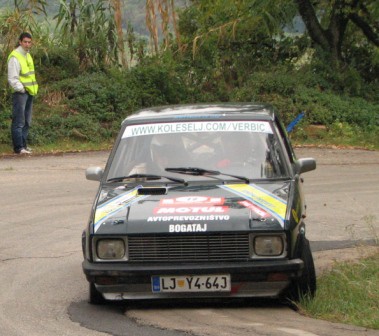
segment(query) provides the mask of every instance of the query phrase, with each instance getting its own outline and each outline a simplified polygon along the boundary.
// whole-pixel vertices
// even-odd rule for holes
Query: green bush
[[[51,87],[54,90],[63,92],[66,98],[65,102],[69,110],[74,111],[77,113],[90,115],[100,121],[109,121],[115,118],[115,106],[112,104],[115,93],[113,80],[104,73],[87,73],[74,78],[62,80]]]
[[[320,86],[322,81],[302,71],[279,69],[270,73],[260,72],[252,75],[243,87],[234,89],[230,95],[230,100],[241,101],[257,101],[270,103],[277,107],[284,123],[288,123],[292,120],[303,110],[306,114],[306,122],[312,124],[332,125],[335,122],[343,122],[360,126],[365,128],[378,125],[379,119],[379,104],[374,102],[370,102],[358,97],[353,97],[346,95],[337,95],[331,91]]]
[[[119,129],[121,121],[132,112],[143,107],[156,105],[177,104],[184,101],[187,97],[186,86],[173,67],[160,64],[155,60],[140,66],[136,67],[128,71],[110,70],[106,73],[85,73],[74,78],[61,80],[51,85],[46,89],[42,88],[41,94],[35,102],[33,126],[30,132],[30,141],[34,144],[42,144],[53,143],[61,139],[72,139],[98,143],[105,139],[109,139],[115,136]],[[60,93],[63,98],[60,102],[51,106],[46,103],[47,97],[53,93]]]
[[[357,125],[364,127],[378,125],[379,111],[379,104],[371,103],[359,98],[336,95],[330,92],[321,92],[315,89],[302,89],[296,97],[297,102],[301,109],[306,111],[307,113],[309,123],[329,125],[336,121],[344,122]]]
[[[209,54],[210,59],[192,59],[187,55],[175,58],[169,51],[157,57],[146,58],[138,65],[128,70],[109,69],[105,72],[90,72],[80,73],[75,57],[58,49],[47,56],[39,55],[41,71],[41,88],[34,105],[33,125],[30,132],[31,143],[41,145],[69,139],[98,143],[109,140],[117,134],[122,120],[132,112],[144,107],[160,105],[203,102],[240,101],[272,103],[278,110],[286,126],[301,112],[303,111],[307,114],[301,123],[326,125],[329,134],[339,137],[349,137],[353,132],[364,135],[368,141],[377,142],[377,133],[379,117],[379,102],[372,93],[378,90],[373,83],[367,85],[370,89],[370,100],[360,96],[364,82],[355,71],[347,71],[332,77],[321,71],[317,72],[311,63],[298,70],[291,65],[277,64],[268,68],[260,66],[240,74],[242,69],[236,70],[230,56],[224,58],[213,54],[214,50],[210,47],[205,49]],[[10,143],[10,123],[11,107],[10,92],[6,87],[6,74],[1,74],[0,81],[5,84],[0,97],[0,143],[6,144]],[[302,139],[308,139],[304,131],[298,133]]]
[[[0,143],[8,143],[11,141],[10,134],[11,115],[11,111],[7,109],[8,110],[2,110],[0,114]]]
[[[53,115],[48,118],[36,118],[36,119],[30,131],[30,143],[32,144],[43,145],[56,142],[63,139],[69,139],[89,142],[100,143],[110,138],[114,134],[105,128],[95,119],[83,114],[78,114],[74,115],[71,115],[64,117],[57,115]]]
[[[43,85],[48,85],[53,82],[55,82],[66,79],[71,78],[79,73],[79,63],[74,53],[71,49],[60,47],[56,47],[49,49],[48,53],[41,50],[36,54],[32,55],[34,56],[35,65],[38,77],[38,81]]]

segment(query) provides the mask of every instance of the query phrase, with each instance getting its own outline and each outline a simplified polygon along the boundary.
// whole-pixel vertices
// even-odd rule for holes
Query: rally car
[[[316,168],[316,161],[311,158],[297,159],[275,110],[271,105],[248,103],[167,106],[140,110],[125,119],[105,167],[91,167],[86,170],[87,179],[100,182],[88,223],[82,237],[84,259],[82,267],[89,284],[89,302],[95,304],[111,300],[183,298],[287,297],[295,300],[304,295],[312,296],[316,289],[315,269],[309,243],[305,235],[305,204],[303,196],[301,174]]]

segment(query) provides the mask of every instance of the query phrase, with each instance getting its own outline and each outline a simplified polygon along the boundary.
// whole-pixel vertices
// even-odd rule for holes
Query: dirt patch
[[[330,271],[336,263],[341,262],[350,262],[352,263],[359,262],[359,260],[372,256],[379,253],[379,246],[361,246],[357,247],[349,248],[337,250],[332,250],[313,252],[314,261],[315,263],[317,277],[326,272]]]

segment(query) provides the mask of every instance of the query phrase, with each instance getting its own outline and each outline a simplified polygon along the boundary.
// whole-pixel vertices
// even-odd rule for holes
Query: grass
[[[372,128],[371,130],[365,131],[356,127],[343,123],[335,123],[328,127],[324,126],[310,125],[300,126],[293,131],[290,135],[292,142],[296,144],[306,145],[335,146],[341,148],[357,148],[371,150],[379,150],[379,133],[378,127]]]
[[[56,143],[48,143],[50,144],[36,146],[30,145],[33,149],[33,154],[53,154],[69,152],[83,152],[88,151],[111,150],[113,143],[113,141],[99,143],[74,141],[75,140],[66,140]],[[11,144],[0,144],[0,155],[13,155],[13,150]]]
[[[291,141],[294,145],[305,145],[321,147],[353,148],[371,150],[379,150],[379,126],[372,127],[368,130],[363,131],[359,128],[345,123],[337,123],[337,122],[327,127],[322,125],[314,125],[300,124],[289,134]],[[52,154],[66,152],[79,152],[84,151],[107,150],[111,149],[113,144],[113,139],[108,139],[103,142],[93,142],[86,140],[64,139],[58,142],[41,145],[36,145],[30,144],[33,149],[33,154]],[[13,153],[11,145],[11,140],[9,135],[9,144],[0,143],[0,155],[8,155]]]
[[[379,252],[373,256],[353,264],[345,262],[337,264],[331,272],[321,276],[318,280],[318,287],[315,299],[303,298],[299,304],[299,310],[304,314],[311,317],[336,322],[354,325],[372,329],[379,329]]]
[[[95,142],[68,140],[62,140],[64,141],[42,145],[30,145],[33,149],[33,154],[52,154],[68,152],[74,152],[108,150],[112,149],[113,140],[100,143]],[[296,146],[301,145],[307,145],[319,147],[325,147],[350,148],[373,150],[379,150],[379,144],[372,142],[358,141],[347,137],[343,138],[321,137],[309,137],[306,139],[294,135],[291,139],[292,144]],[[6,144],[0,143],[0,155],[12,155],[13,153],[11,144]]]

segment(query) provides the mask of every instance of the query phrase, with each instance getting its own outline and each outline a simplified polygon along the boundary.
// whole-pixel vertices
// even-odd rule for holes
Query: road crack
[[[18,260],[27,259],[59,259],[74,255],[75,254],[80,252],[82,251],[79,250],[75,251],[69,252],[64,255],[50,256],[24,256],[12,257],[1,259],[0,258],[0,262],[5,262]]]

